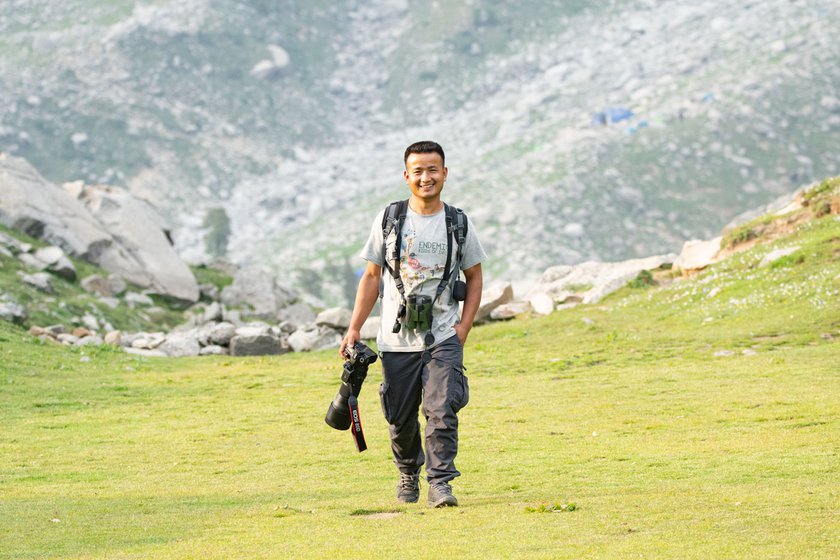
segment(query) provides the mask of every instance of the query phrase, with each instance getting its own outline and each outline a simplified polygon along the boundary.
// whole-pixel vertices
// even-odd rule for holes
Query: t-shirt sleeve
[[[480,242],[473,223],[471,219],[467,216],[468,224],[468,228],[462,255],[461,269],[466,270],[486,260],[487,256]]]
[[[365,260],[371,262],[379,266],[383,266],[384,261],[383,256],[383,240],[382,221],[384,214],[384,209],[377,214],[372,226],[368,239],[359,255]]]

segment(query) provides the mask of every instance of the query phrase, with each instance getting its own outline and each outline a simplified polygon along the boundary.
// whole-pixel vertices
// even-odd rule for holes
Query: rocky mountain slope
[[[840,46],[834,37],[840,11],[831,1],[759,2],[616,0],[593,7],[578,1],[557,6],[532,0],[513,4],[492,0],[409,3],[404,0],[284,2],[191,0],[187,2],[11,0],[0,6],[0,149],[27,158],[47,178],[57,182],[76,179],[121,185],[159,206],[170,221],[180,253],[192,261],[204,258],[205,217],[209,209],[223,207],[232,222],[228,256],[238,262],[269,262],[292,282],[309,286],[327,303],[351,298],[357,252],[379,205],[403,196],[401,153],[409,142],[430,136],[446,146],[450,171],[447,195],[479,223],[489,254],[489,278],[521,279],[551,266],[593,259],[614,260],[677,251],[686,238],[712,236],[733,216],[814,179],[840,173]]]

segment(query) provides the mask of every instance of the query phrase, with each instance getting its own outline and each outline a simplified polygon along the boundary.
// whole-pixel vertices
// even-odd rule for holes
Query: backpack
[[[408,206],[408,199],[390,203],[386,208],[382,218],[383,240],[383,275],[386,269],[393,278],[404,306],[406,301],[404,286],[400,275],[401,231],[406,217]],[[447,257],[443,277],[437,289],[433,302],[437,300],[450,282],[452,258],[452,239],[455,238],[457,244],[456,259],[456,283],[460,278],[460,265],[462,258],[462,252],[468,229],[468,219],[462,210],[444,203],[447,235]],[[396,241],[392,255],[388,255],[386,246],[389,235],[396,231]],[[384,294],[380,290],[380,298]]]

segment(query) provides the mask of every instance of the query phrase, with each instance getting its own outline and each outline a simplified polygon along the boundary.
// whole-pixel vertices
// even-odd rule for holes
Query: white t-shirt
[[[406,297],[413,295],[425,295],[433,298],[443,276],[447,255],[446,221],[444,209],[432,215],[419,214],[408,208],[405,221],[401,229],[400,271]],[[424,350],[424,332],[410,330],[404,325],[399,333],[391,333],[402,298],[388,269],[384,269],[382,219],[386,210],[382,209],[374,220],[368,240],[360,254],[366,260],[383,267],[383,280],[384,286],[381,309],[381,324],[377,339],[379,351],[411,352]],[[435,303],[433,310],[432,332],[435,338],[435,345],[455,335],[454,327],[460,320],[458,303],[451,298],[451,286],[458,273],[455,269],[458,243],[452,238],[451,276],[447,286]],[[486,256],[477,236],[472,222],[468,219],[467,234],[462,252],[461,270],[466,270],[485,260]],[[386,255],[392,256],[396,235],[395,231],[390,234],[386,248]]]

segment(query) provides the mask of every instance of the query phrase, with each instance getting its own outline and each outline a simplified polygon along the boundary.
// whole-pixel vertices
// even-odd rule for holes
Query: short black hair
[[[443,164],[445,167],[445,156],[443,148],[438,143],[431,141],[420,141],[412,144],[406,148],[404,155],[404,163],[407,163],[407,160],[410,154],[415,153],[436,153],[440,155]]]

